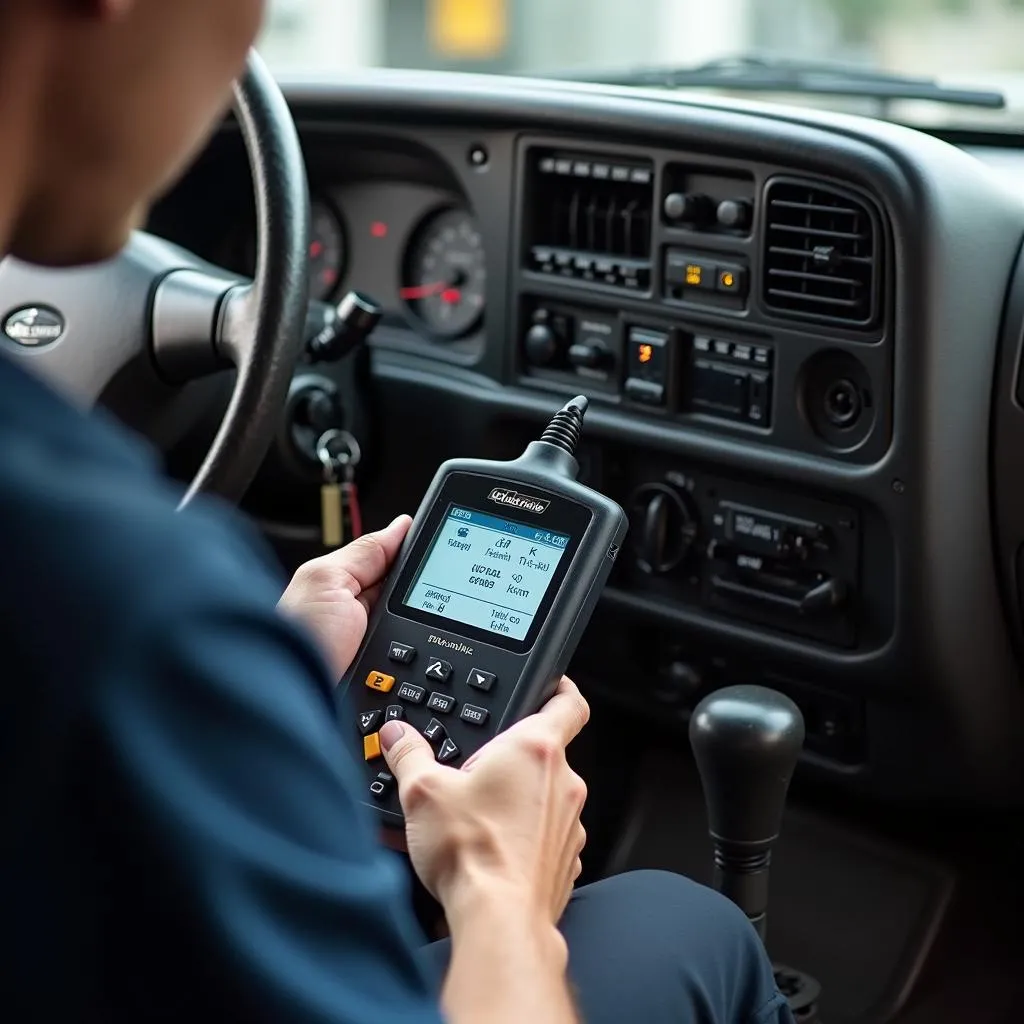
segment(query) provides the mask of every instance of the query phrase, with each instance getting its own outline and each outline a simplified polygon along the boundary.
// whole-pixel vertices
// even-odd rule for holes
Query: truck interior
[[[697,95],[666,71],[602,81],[387,68],[276,79],[254,53],[229,118],[119,259],[65,272],[0,263],[0,345],[80,402],[120,418],[157,447],[187,496],[234,502],[261,527],[287,572],[322,552],[320,439],[330,429],[350,432],[360,447],[354,474],[367,530],[415,509],[440,462],[452,457],[515,458],[573,395],[589,399],[579,477],[628,511],[631,530],[570,672],[590,700],[594,718],[571,752],[589,787],[584,882],[644,866],[715,881],[708,808],[689,733],[696,707],[727,686],[755,686],[790,699],[802,714],[804,737],[771,858],[766,943],[801,1020],[838,1024],[1010,1024],[1024,999],[1020,817],[1024,800],[1024,151],[1016,133],[902,125],[893,119],[764,101],[754,94]],[[701,68],[697,83],[787,77],[807,69],[744,64]],[[770,771],[753,756],[710,801],[737,802]],[[887,84],[895,98],[935,98],[914,81]]]

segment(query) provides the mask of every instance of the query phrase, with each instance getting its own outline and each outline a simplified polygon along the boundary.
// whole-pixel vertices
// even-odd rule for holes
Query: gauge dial
[[[446,338],[456,338],[467,334],[477,326],[483,314],[485,302],[486,271],[480,231],[475,218],[464,209],[449,209],[430,216],[417,231],[408,250],[400,295],[413,315],[434,335]]]
[[[345,240],[344,231],[339,217],[332,207],[323,201],[315,201],[311,210],[311,230],[308,268],[310,281],[310,297],[316,300],[326,301],[334,294],[341,280],[345,267]]]

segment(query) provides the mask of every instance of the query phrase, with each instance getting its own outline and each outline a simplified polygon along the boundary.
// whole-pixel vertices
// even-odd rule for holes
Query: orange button
[[[389,693],[395,684],[395,677],[374,671],[367,676],[365,685],[369,688],[382,693]]]
[[[364,737],[364,757],[366,761],[372,761],[382,756],[380,740],[378,733],[373,733]]]

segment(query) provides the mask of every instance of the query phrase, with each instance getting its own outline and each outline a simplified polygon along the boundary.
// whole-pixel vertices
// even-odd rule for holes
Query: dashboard
[[[327,393],[339,424],[356,432],[366,456],[359,478],[369,524],[415,508],[439,462],[455,456],[515,457],[567,395],[591,398],[581,462],[583,478],[621,503],[631,516],[630,537],[572,671],[638,723],[673,729],[708,690],[733,682],[764,682],[795,697],[808,719],[807,770],[843,789],[887,800],[1019,805],[1024,797],[1024,702],[1019,667],[1024,589],[1024,491],[1017,482],[1024,421],[1024,387],[1017,387],[1024,320],[1024,277],[1016,268],[1024,231],[1024,200],[1006,170],[985,166],[984,155],[900,126],[826,113],[630,90],[439,73],[369,72],[334,82],[286,84],[304,147],[314,204],[310,259],[310,295],[331,302],[353,289],[373,295],[386,312],[363,358],[336,367],[300,366],[279,439],[246,503],[288,561],[316,553],[317,465],[294,444],[304,394]],[[254,227],[245,154],[229,123],[181,185],[154,210],[150,229],[239,274],[252,273]]]

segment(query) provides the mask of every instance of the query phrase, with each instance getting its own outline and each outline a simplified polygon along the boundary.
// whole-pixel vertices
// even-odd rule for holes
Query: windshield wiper
[[[802,61],[752,56],[739,56],[719,59],[688,67],[640,67],[618,71],[576,71],[545,76],[598,84],[673,89],[706,88],[755,92],[782,92],[876,99],[884,103],[900,100],[913,100],[994,109],[1006,109],[1006,98],[998,91],[945,86],[932,78],[899,75],[841,63]]]

